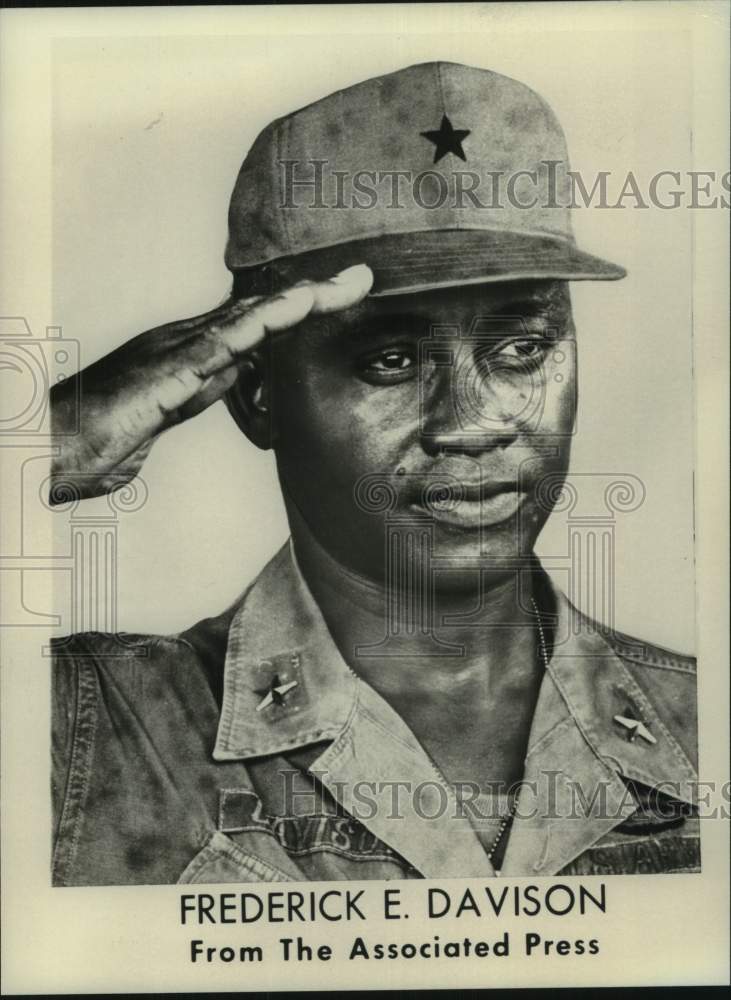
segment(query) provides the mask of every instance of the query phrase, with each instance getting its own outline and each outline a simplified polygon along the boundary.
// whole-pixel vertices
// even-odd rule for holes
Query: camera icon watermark
[[[43,336],[35,336],[24,317],[0,317],[0,380],[4,389],[0,394],[0,435],[51,435],[49,393],[52,387],[72,377],[79,369],[80,348],[77,340],[63,337],[60,327],[47,326]],[[79,386],[77,382],[73,390],[75,401],[66,433],[78,432],[79,407],[78,402]]]
[[[543,325],[539,333],[523,316],[505,315],[474,318],[466,333],[459,325],[433,326],[429,336],[421,341],[419,347],[420,371],[425,374],[445,375],[449,380],[448,391],[442,394],[452,412],[435,415],[436,405],[432,393],[433,378],[423,377],[420,382],[419,413],[420,434],[426,439],[438,439],[448,446],[451,438],[455,443],[468,439],[494,439],[517,427],[532,433],[567,435],[567,430],[542,427],[549,394],[559,388],[570,395],[568,405],[576,412],[575,342],[563,334],[557,325]],[[570,433],[577,431],[574,423]]]

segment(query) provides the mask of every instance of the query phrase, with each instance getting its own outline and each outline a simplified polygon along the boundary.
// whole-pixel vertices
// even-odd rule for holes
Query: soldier
[[[566,143],[552,110],[528,87],[491,71],[431,62],[358,84],[274,122],[259,135],[241,168],[230,206],[226,262],[234,277],[230,300],[205,315],[142,333],[81,373],[81,434],[67,435],[76,388],[71,381],[54,389],[55,487],[89,497],[116,488],[137,473],[158,434],[222,399],[251,443],[274,452],[292,537],[232,608],[175,636],[77,635],[57,643],[53,706],[54,882],[58,885],[699,871],[698,819],[692,807],[696,748],[694,660],[609,631],[578,613],[542,569],[532,550],[568,469],[576,396],[575,336],[568,281],[620,279],[624,269],[578,250],[570,227]]]

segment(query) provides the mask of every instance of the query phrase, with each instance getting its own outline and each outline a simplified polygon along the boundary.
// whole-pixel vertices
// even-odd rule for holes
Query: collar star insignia
[[[466,158],[462,145],[462,141],[471,134],[471,130],[459,129],[454,129],[448,117],[444,113],[439,130],[432,130],[421,132],[420,135],[436,145],[433,163],[436,163],[450,152],[466,162]]]
[[[620,715],[615,715],[613,720],[626,729],[628,733],[627,739],[632,743],[638,735],[647,742],[653,744],[657,743],[656,739],[641,721]]]
[[[278,673],[272,677],[269,687],[265,689],[254,691],[264,696],[256,708],[257,713],[272,704],[283,705],[285,697],[290,691],[298,685],[298,681],[293,681],[285,683],[281,682]]]

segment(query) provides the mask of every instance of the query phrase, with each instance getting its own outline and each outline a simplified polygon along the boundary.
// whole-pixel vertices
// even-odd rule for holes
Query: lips
[[[452,527],[470,530],[495,526],[509,520],[517,513],[529,495],[529,489],[525,483],[518,483],[516,479],[486,480],[475,480],[472,468],[472,478],[463,480],[450,473],[433,474],[421,481],[419,495],[413,494],[409,497],[409,507],[420,514],[426,513],[436,522]]]
[[[514,482],[493,483],[480,481],[476,482],[465,482],[461,481],[457,484],[442,483],[436,481],[430,491],[430,501],[435,502],[442,501],[446,503],[467,502],[476,502],[490,499],[504,493],[518,491],[518,485]]]

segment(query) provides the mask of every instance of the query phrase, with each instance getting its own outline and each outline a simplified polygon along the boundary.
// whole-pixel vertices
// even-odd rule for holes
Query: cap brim
[[[392,234],[344,243],[277,260],[255,269],[265,285],[260,292],[276,291],[284,285],[303,279],[322,280],[354,264],[367,263],[375,274],[371,296],[410,294],[435,289],[483,283],[525,280],[618,280],[626,275],[625,268],[580,250],[570,241],[548,236],[508,232],[460,229]]]

